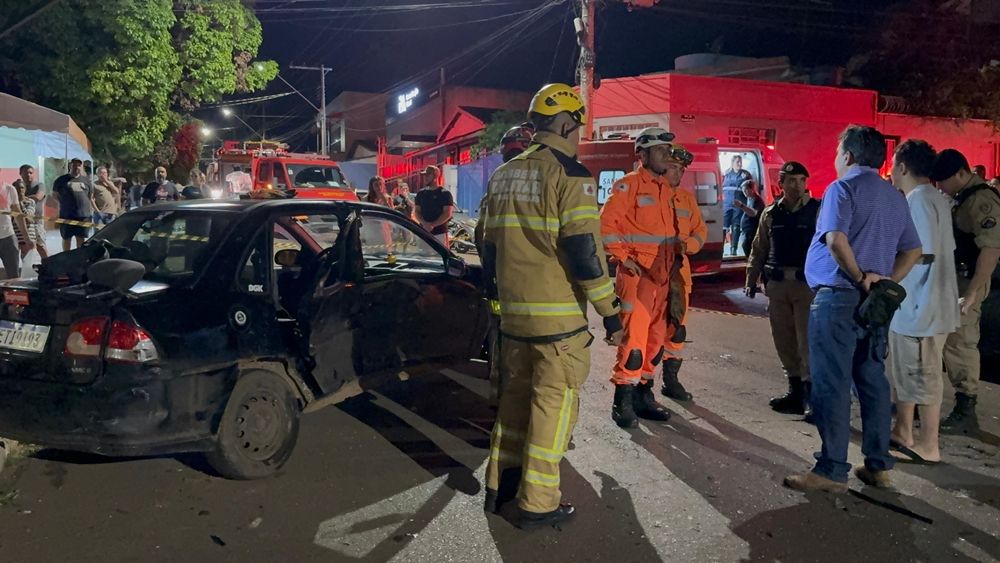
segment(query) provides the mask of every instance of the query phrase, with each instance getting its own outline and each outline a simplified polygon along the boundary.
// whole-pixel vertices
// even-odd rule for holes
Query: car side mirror
[[[454,256],[449,256],[446,260],[447,272],[449,276],[460,278],[465,277],[467,270],[467,266],[465,262],[462,258]]]

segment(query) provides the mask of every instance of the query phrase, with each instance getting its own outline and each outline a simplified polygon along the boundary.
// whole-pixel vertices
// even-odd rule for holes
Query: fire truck
[[[349,186],[337,163],[325,156],[316,154],[288,152],[286,144],[268,141],[254,142],[226,141],[216,153],[217,163],[210,178],[214,186],[212,195],[217,198],[246,197],[270,197],[270,193],[294,190],[296,198],[311,199],[358,200],[357,196]]]
[[[715,139],[702,139],[695,142],[681,142],[695,157],[682,179],[681,187],[695,194],[703,219],[707,225],[709,237],[702,250],[691,258],[692,273],[696,275],[712,274],[721,271],[724,251],[722,177],[730,166],[733,156],[741,155],[746,170],[759,182],[765,203],[769,206],[781,192],[778,182],[780,168],[784,161],[772,147],[764,146],[759,147],[719,145]],[[634,140],[625,135],[614,134],[610,139],[581,143],[579,149],[579,159],[590,171],[598,181],[598,202],[601,206],[607,199],[615,181],[637,168],[639,164],[634,149]]]

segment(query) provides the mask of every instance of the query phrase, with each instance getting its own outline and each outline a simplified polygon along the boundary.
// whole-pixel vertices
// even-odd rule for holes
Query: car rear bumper
[[[0,436],[47,447],[107,455],[150,455],[205,450],[211,447],[219,413],[232,388],[232,381],[227,372],[212,373],[113,385],[102,379],[93,385],[77,386],[45,381],[5,378],[0,380]]]

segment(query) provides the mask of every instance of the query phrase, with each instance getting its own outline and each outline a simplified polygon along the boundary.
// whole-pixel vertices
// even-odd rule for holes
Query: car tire
[[[206,453],[206,461],[223,477],[242,480],[259,479],[272,475],[289,459],[296,443],[299,427],[300,408],[290,386],[282,376],[268,371],[252,371],[244,374],[239,378],[224,410],[217,432],[215,449]]]

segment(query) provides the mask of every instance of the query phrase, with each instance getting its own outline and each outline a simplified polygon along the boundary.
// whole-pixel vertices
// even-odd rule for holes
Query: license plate
[[[43,351],[50,331],[50,326],[33,325],[0,320],[0,348],[5,349],[39,353]]]

